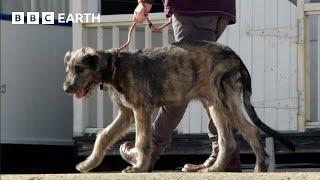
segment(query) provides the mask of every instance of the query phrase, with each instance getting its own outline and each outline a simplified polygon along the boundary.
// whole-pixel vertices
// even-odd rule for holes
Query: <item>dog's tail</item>
[[[251,86],[251,79],[248,71],[243,63],[242,62],[241,74],[242,78],[243,90],[243,101],[245,109],[250,118],[250,119],[253,123],[253,124],[269,135],[273,137],[279,141],[292,151],[295,151],[295,147],[293,143],[288,139],[284,137],[284,136],[272,129],[260,120],[252,104],[251,103],[250,98],[252,93]]]

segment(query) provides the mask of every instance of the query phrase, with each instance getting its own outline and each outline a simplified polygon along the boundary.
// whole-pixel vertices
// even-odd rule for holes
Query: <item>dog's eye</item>
[[[79,66],[75,66],[75,72],[78,74],[82,73],[84,70],[84,68]]]

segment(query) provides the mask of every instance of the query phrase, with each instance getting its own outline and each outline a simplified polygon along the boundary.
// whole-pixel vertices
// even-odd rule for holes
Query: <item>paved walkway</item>
[[[102,180],[128,180],[132,179],[137,180],[156,180],[160,179],[167,180],[214,180],[320,180],[320,172],[289,172],[267,173],[193,173],[163,172],[158,173],[144,173],[134,174],[112,173],[99,173],[77,174],[46,174],[24,175],[1,175],[1,180],[64,180],[95,180],[93,179]]]

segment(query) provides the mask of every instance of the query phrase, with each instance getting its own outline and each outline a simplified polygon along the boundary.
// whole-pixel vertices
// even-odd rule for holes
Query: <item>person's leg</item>
[[[159,157],[171,143],[172,142],[172,138],[171,137],[174,130],[176,129],[182,118],[188,105],[188,103],[184,103],[184,104],[177,106],[162,106],[159,110],[158,114],[152,126],[152,146],[151,157],[154,162],[159,159]]]
[[[216,41],[217,38],[216,33],[216,26],[219,18],[216,16],[202,16],[198,17],[190,16],[183,16],[176,14],[175,13],[172,17],[172,24],[174,33],[175,41],[179,42],[182,41],[191,41],[189,40],[198,41],[204,40],[209,41]]]
[[[229,23],[229,20],[222,17],[221,16],[218,20],[215,32],[217,39],[218,40],[225,30]]]

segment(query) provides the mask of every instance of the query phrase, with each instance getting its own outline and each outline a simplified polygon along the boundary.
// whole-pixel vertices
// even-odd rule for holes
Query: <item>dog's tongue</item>
[[[75,93],[75,96],[80,99],[81,98],[85,95],[85,90],[83,89],[81,90],[79,90],[79,91]]]

